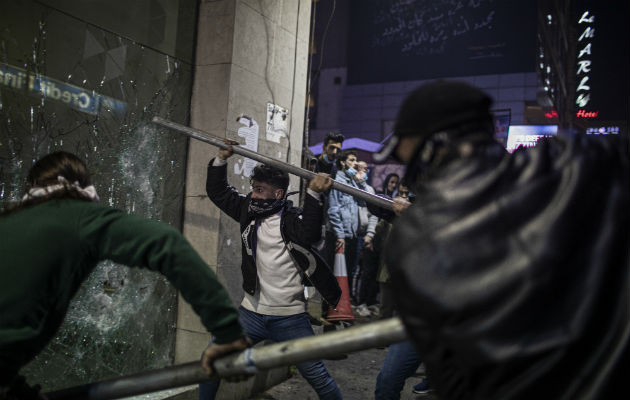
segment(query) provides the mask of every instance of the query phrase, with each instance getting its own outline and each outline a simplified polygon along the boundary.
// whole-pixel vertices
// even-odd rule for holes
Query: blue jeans
[[[378,376],[375,391],[375,400],[389,400],[400,399],[400,393],[404,386],[405,381],[408,377],[412,376],[421,363],[419,356],[410,341],[407,341],[389,346],[387,354]]]
[[[250,337],[254,344],[266,339],[276,342],[281,342],[314,335],[313,331],[306,313],[302,313],[289,316],[271,316],[259,314],[239,306],[239,320],[246,334]],[[304,377],[317,393],[320,399],[329,400],[342,399],[341,393],[335,382],[330,375],[322,361],[309,361],[297,364],[298,371]],[[218,390],[220,380],[199,384],[199,400],[205,400],[214,399]]]

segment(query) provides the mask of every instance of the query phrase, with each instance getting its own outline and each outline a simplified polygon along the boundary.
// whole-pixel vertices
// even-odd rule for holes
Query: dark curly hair
[[[345,139],[344,135],[340,133],[334,132],[333,133],[332,131],[327,133],[324,139],[323,146],[325,147],[327,146],[329,142],[342,143]]]
[[[353,156],[357,157],[357,155],[356,151],[348,149],[341,152],[341,153],[337,158],[337,166],[339,170],[343,169],[341,163],[341,162],[345,162],[350,155],[355,155]]]
[[[269,184],[277,188],[282,189],[286,192],[289,184],[289,177],[288,173],[281,170],[277,168],[263,164],[259,164],[254,168],[251,176],[250,177],[250,183],[256,181]]]

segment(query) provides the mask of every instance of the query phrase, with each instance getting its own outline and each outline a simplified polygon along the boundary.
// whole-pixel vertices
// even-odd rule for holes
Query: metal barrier
[[[233,145],[233,152],[243,156],[277,168],[305,179],[310,180],[314,178],[316,173],[282,161],[265,156],[245,148]],[[156,124],[170,129],[196,139],[223,149],[230,147],[224,141],[224,139],[216,137],[206,132],[186,126],[158,117],[153,117],[152,122]],[[393,201],[388,199],[356,188],[337,181],[333,181],[332,188],[375,205],[389,210],[393,210]]]
[[[313,336],[246,350],[223,357],[215,361],[213,374],[209,376],[202,369],[198,361],[94,383],[83,385],[46,393],[49,400],[68,400],[81,399],[98,400],[115,399],[194,384],[223,377],[251,374],[259,370],[265,370],[283,366],[293,365],[304,361],[322,359],[337,355],[388,345],[406,340],[407,336],[403,325],[399,318],[384,320],[320,335]]]

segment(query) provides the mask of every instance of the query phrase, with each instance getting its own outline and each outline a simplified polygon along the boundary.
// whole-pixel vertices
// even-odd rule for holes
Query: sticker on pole
[[[267,116],[266,135],[266,139],[273,142],[280,143],[280,137],[288,137],[288,132],[287,128],[289,115],[288,114],[288,110],[277,105],[267,103]]]

